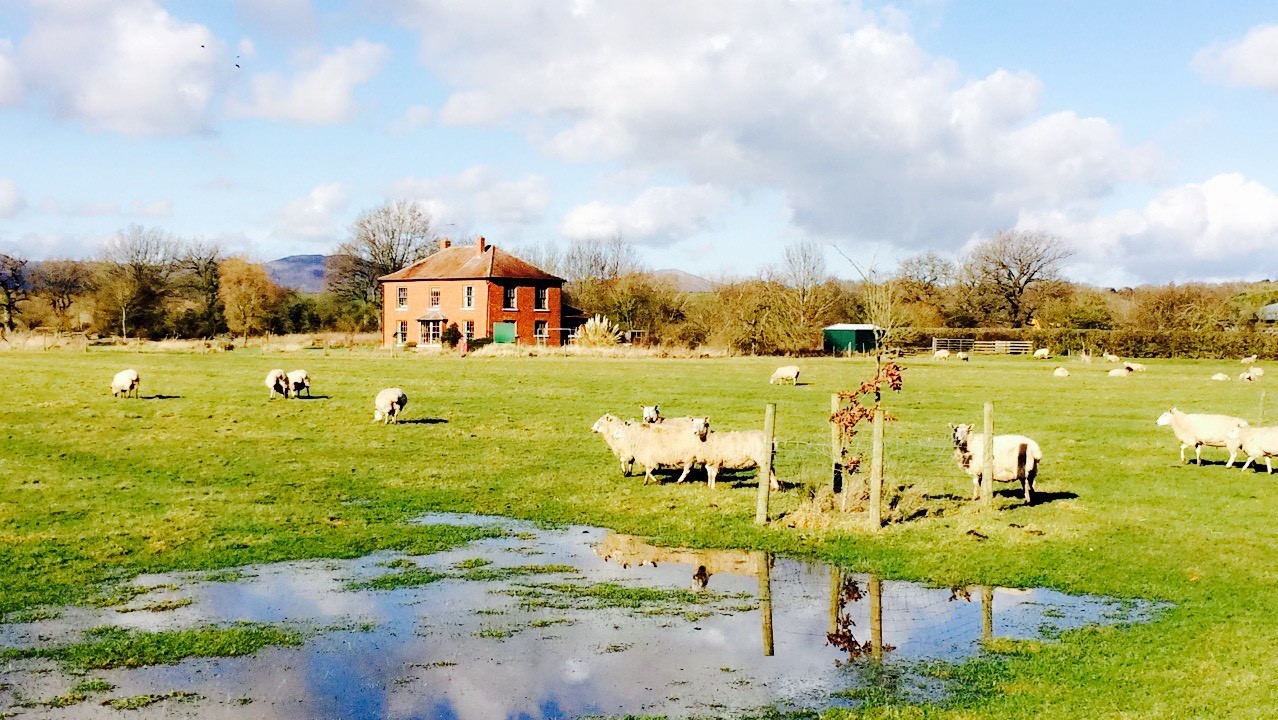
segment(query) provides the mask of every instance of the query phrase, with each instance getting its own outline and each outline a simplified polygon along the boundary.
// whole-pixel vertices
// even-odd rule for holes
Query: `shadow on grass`
[[[419,424],[428,425],[448,423],[448,419],[438,418],[414,418],[416,419],[399,420],[394,424]]]
[[[1035,490],[1032,495],[1032,501],[1031,505],[1037,505],[1064,500],[1075,499],[1079,497],[1076,493],[1065,491],[1059,491],[1053,492]],[[1004,497],[1012,499],[1023,499],[1023,492],[1019,487],[1013,488],[995,489],[995,497]]]
[[[157,394],[155,395],[142,397],[141,399],[148,400],[163,400],[180,399],[184,396],[176,395],[169,395]]]
[[[311,395],[307,395],[305,396],[294,396],[294,400],[323,400],[330,399],[330,396],[324,395],[313,396]]]

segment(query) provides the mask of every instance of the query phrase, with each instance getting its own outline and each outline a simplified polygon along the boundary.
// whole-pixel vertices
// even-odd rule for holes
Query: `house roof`
[[[823,330],[872,330],[876,329],[876,325],[871,324],[840,323],[827,326]]]
[[[379,281],[505,278],[563,281],[563,279],[543,271],[494,245],[489,245],[480,237],[475,244],[451,245],[447,244],[436,252],[404,268],[379,278]]]

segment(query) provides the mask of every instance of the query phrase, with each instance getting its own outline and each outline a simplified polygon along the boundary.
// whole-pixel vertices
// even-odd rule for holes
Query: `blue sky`
[[[0,0],[0,250],[38,258],[93,256],[103,241],[131,222],[212,241],[257,260],[333,250],[358,213],[391,199],[414,199],[431,210],[440,233],[462,238],[479,233],[506,247],[623,235],[656,267],[676,267],[707,276],[746,275],[778,262],[785,244],[810,237],[886,271],[901,257],[928,250],[957,257],[976,240],[1002,228],[1051,232],[1076,249],[1067,272],[1075,279],[1105,285],[1194,280],[1278,278],[1278,8],[1271,3],[956,2],[848,3],[829,0],[713,0],[678,2],[391,0],[314,1]],[[833,251],[829,265],[840,276],[856,273]]]

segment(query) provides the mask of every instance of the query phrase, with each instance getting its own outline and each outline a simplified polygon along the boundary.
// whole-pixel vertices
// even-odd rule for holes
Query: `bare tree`
[[[839,294],[826,265],[824,245],[812,240],[802,240],[788,245],[784,252],[782,266],[773,273],[764,273],[773,276],[767,286],[775,291],[773,304],[779,316],[780,324],[778,328],[786,350],[794,351],[807,350],[817,346],[821,338],[821,328],[829,321],[839,298]]]
[[[874,326],[874,333],[881,363],[883,352],[892,341],[896,340],[897,330],[906,324],[899,282],[880,273],[874,265],[873,259],[867,264],[858,263],[840,248],[836,246],[836,250],[847,260],[861,278],[860,297],[866,320]]]
[[[909,257],[901,261],[896,273],[905,301],[937,301],[942,290],[955,282],[957,271],[954,262],[934,252],[929,251]]]
[[[559,245],[551,241],[532,243],[520,246],[512,250],[513,254],[540,269],[552,274],[566,278],[565,259],[565,254]]]
[[[193,328],[200,336],[209,337],[223,330],[224,322],[224,310],[220,295],[220,266],[225,256],[219,244],[196,240],[185,244],[182,248],[177,262],[182,274],[181,284],[198,298],[200,306],[194,313],[198,318],[198,328]]]
[[[69,310],[75,301],[93,289],[93,273],[89,265],[83,261],[66,259],[44,260],[32,273],[31,280],[32,292],[46,300],[52,309],[60,327],[65,329],[70,325]]]
[[[1029,293],[1039,283],[1059,279],[1062,263],[1075,253],[1060,237],[1041,232],[1003,231],[977,244],[966,259],[964,266],[975,281],[989,287],[1004,306],[1009,320],[1014,327],[1023,327],[1033,314],[1034,306]]]
[[[642,270],[642,263],[635,248],[620,235],[614,235],[609,238],[600,240],[581,240],[573,243],[563,256],[563,270],[568,281],[605,280],[613,280],[621,276]]]
[[[0,254],[0,331],[6,333],[14,330],[18,313],[18,304],[28,298],[29,282],[26,268],[27,260],[13,255]]]
[[[360,304],[377,304],[380,300],[379,277],[394,272],[436,251],[439,243],[431,215],[418,203],[405,200],[396,200],[362,213],[352,226],[348,240],[339,246],[334,257],[330,258],[326,267],[326,284],[328,289],[344,299]]]
[[[119,232],[103,246],[99,277],[96,282],[100,301],[99,308],[110,314],[105,323],[119,328],[122,336],[127,337],[130,329],[161,329],[164,318],[164,302],[171,293],[173,275],[176,269],[177,245],[168,235],[158,228],[147,228],[134,224]]]

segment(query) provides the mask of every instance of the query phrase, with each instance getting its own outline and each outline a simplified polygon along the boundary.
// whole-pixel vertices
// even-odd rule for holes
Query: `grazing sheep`
[[[1033,354],[1033,359],[1050,359],[1052,356],[1050,349],[1051,348],[1045,347],[1036,350]]]
[[[405,393],[399,388],[388,388],[379,392],[375,399],[374,422],[381,421],[385,424],[396,423],[398,415],[407,404],[408,399]]]
[[[663,419],[659,411],[659,405],[654,405],[652,406],[641,406],[641,418],[644,423],[659,423]]]
[[[301,392],[304,390],[307,396],[311,398],[310,382],[309,373],[305,370],[301,369],[289,372],[286,376],[289,390],[294,397],[299,397]]]
[[[762,431],[733,431],[729,432],[707,432],[702,435],[702,440],[696,451],[696,461],[705,466],[709,488],[714,489],[717,475],[722,470],[740,470],[762,468],[775,451],[775,445],[769,446],[766,436]],[[768,479],[772,490],[779,490],[779,484],[774,471]],[[709,424],[709,418],[705,418],[707,429]]]
[[[1239,381],[1249,382],[1253,382],[1255,379],[1255,375],[1249,371],[1245,371],[1238,376]]]
[[[1053,375],[1058,378],[1067,378],[1071,375],[1068,370],[1062,367],[1058,366],[1053,370]]]
[[[1271,457],[1278,456],[1278,427],[1266,427],[1254,428],[1245,426],[1232,429],[1228,439],[1230,449],[1238,448],[1249,457],[1242,466],[1242,470],[1246,470],[1257,458],[1264,458],[1268,475],[1273,473]]]
[[[1253,354],[1253,355],[1240,359],[1241,364],[1250,365],[1256,362],[1258,358],[1258,354]]]
[[[934,352],[932,356],[934,360],[947,360],[951,354],[949,350],[945,349],[939,349]]]
[[[956,355],[957,359],[962,362],[969,362],[970,358],[969,353],[960,351]]]
[[[783,383],[788,381],[793,385],[797,385],[797,381],[801,369],[797,366],[791,365],[781,367],[776,369],[770,378],[770,384],[777,383]]]
[[[1112,369],[1106,374],[1110,377],[1126,377],[1133,371],[1129,368],[1125,366],[1124,367]]]
[[[111,386],[111,392],[114,397],[127,397],[131,394],[135,397],[140,398],[140,377],[136,370],[132,369],[127,369],[119,372],[114,376]]]
[[[1212,375],[1210,379],[1214,381],[1228,381],[1232,378],[1227,374],[1218,372]]]
[[[270,394],[269,399],[273,399],[278,393],[287,399],[289,397],[290,387],[287,374],[281,369],[276,368],[269,371],[264,381],[264,385],[270,390]]]
[[[610,414],[605,414],[591,426],[591,432],[600,434],[608,446],[617,457],[621,465],[623,476],[629,476],[633,466],[634,460],[633,456],[623,452],[626,448],[621,441],[614,437],[614,431],[625,423],[619,418]]]
[[[1103,352],[1102,356],[1105,361],[1111,363],[1117,363],[1121,361],[1121,358],[1118,356],[1107,352]]]
[[[1262,367],[1254,366],[1249,367],[1247,372],[1249,372],[1253,377],[1258,378],[1264,375],[1265,371]]]
[[[1034,440],[1024,435],[994,435],[994,455],[993,480],[1003,482],[1020,481],[1026,504],[1031,504],[1035,481],[1043,456],[1040,448]],[[973,433],[971,424],[951,424],[952,438],[955,448],[955,459],[963,470],[973,477],[973,501],[980,498],[980,485],[984,459],[984,433]]]
[[[697,450],[707,432],[706,424],[702,421],[697,428],[669,428],[658,425],[625,423],[613,429],[613,439],[619,444],[621,457],[630,457],[645,468],[644,484],[657,481],[653,475],[654,470],[665,467],[679,467],[683,470],[677,482],[685,480],[691,467],[696,461]]]
[[[1158,426],[1170,426],[1176,437],[1181,443],[1181,462],[1186,463],[1186,451],[1190,446],[1195,449],[1197,465],[1202,465],[1201,454],[1203,446],[1227,448],[1231,455],[1226,467],[1231,467],[1237,455],[1237,446],[1230,443],[1229,438],[1230,433],[1240,427],[1248,427],[1247,421],[1232,416],[1215,414],[1187,414],[1174,407],[1159,416],[1156,422]]]
[[[1145,365],[1140,363],[1134,362],[1128,362],[1124,363],[1124,367],[1133,372],[1143,372],[1147,369]]]

